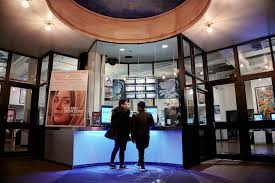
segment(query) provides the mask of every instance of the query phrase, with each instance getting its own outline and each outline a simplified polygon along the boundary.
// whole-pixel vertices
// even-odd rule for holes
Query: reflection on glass
[[[275,112],[275,107],[273,91],[273,87],[271,78],[262,78],[254,80],[246,81],[245,82],[245,89],[247,105],[248,114],[248,118],[251,122],[253,119],[253,114],[261,114],[263,115],[263,119],[270,119],[270,113],[271,113]]]
[[[40,83],[48,82],[47,81],[48,69],[49,57],[47,57],[43,59],[42,62],[41,74],[40,79]]]
[[[195,73],[197,77],[204,80],[203,64],[202,57],[202,51],[200,49],[194,48],[195,58]]]
[[[0,79],[5,79],[6,71],[7,64],[8,58],[8,52],[5,52],[0,50]]]
[[[189,124],[193,124],[194,122],[194,106],[193,93],[193,89],[190,87],[186,87],[185,93],[186,97],[186,101],[187,113],[187,123]]]
[[[254,129],[256,130],[251,130],[249,131],[250,137],[251,150],[251,154],[260,155],[275,155],[275,131],[271,129]]]
[[[5,134],[5,142],[4,151],[7,152],[14,152],[27,151],[29,130],[27,129],[6,129]]]
[[[241,74],[244,75],[258,73],[265,72],[273,70],[273,66],[271,57],[271,53],[268,39],[263,39],[265,40],[258,40],[248,43],[250,44],[243,45],[238,47],[238,52],[240,68]]]
[[[236,100],[235,88],[235,84],[228,84],[224,85],[213,86],[214,108],[214,113],[215,121],[218,122],[237,122],[238,120],[238,114]]]
[[[13,54],[12,57],[11,67],[10,76],[10,80],[21,82],[25,82],[31,84],[35,84],[36,80],[37,64],[37,60],[32,58],[19,55],[15,54]]]
[[[77,70],[78,60],[78,59],[73,58],[61,55],[55,54],[54,55],[53,62],[53,66],[52,70],[55,71],[72,71]]]
[[[205,98],[205,94],[200,92],[197,92],[197,96],[198,110],[198,116],[199,124],[202,125],[206,125],[207,120],[206,119],[206,107]]]
[[[222,50],[214,52],[207,54],[208,76],[210,81],[222,79],[235,77],[235,66],[233,49],[225,49],[223,50]]]
[[[192,73],[191,66],[191,61],[190,56],[189,58],[185,58],[184,61],[185,67],[185,71],[190,72],[188,73]]]
[[[236,129],[217,129],[216,132],[216,148],[217,154],[239,154],[240,152],[240,144],[239,131]]]
[[[39,125],[43,125],[45,120],[45,118],[44,120],[46,109],[45,111],[46,105],[46,86],[44,85],[45,86],[41,86],[39,89],[39,104],[38,108],[39,114],[39,121],[38,119]]]
[[[10,94],[9,103],[9,107],[7,117],[7,122],[29,122],[29,116],[31,104],[31,96],[32,94],[30,89],[19,88],[15,87],[11,87]]]

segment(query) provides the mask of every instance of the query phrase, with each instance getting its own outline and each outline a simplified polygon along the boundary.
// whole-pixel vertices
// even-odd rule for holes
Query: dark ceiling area
[[[175,8],[184,2],[186,0],[174,0],[172,1],[164,0],[113,0],[73,0],[81,6],[87,9],[96,13],[110,17],[128,19],[134,19],[151,17],[168,11]]]

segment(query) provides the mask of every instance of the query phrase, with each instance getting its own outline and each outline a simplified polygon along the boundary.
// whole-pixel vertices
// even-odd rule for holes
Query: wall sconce
[[[52,30],[52,26],[54,25],[52,21],[45,21],[45,25],[46,24],[44,28],[45,28],[45,30],[49,32],[50,31]]]

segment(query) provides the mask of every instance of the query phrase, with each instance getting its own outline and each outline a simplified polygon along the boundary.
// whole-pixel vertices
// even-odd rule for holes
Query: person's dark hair
[[[145,102],[141,101],[138,103],[139,104],[137,105],[143,109],[146,107]]]
[[[175,110],[176,111],[177,110],[175,106],[173,106],[172,105],[171,110]]]
[[[120,99],[119,102],[119,106],[123,105],[127,100],[123,99]]]

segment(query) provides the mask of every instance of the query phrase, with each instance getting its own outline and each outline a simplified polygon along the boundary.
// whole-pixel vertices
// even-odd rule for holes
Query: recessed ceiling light
[[[122,52],[126,50],[124,48],[120,48],[120,52],[121,50]]]
[[[22,7],[27,8],[28,8],[30,4],[29,1],[30,0],[23,0],[21,3]]]
[[[162,48],[168,48],[168,45],[162,45]]]

